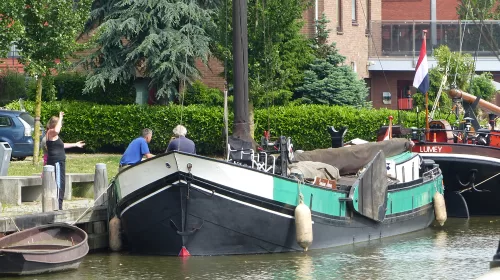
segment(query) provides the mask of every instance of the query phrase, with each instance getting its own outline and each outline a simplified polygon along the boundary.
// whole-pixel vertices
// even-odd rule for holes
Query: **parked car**
[[[0,109],[0,142],[8,142],[12,149],[12,153],[11,157],[23,160],[28,156],[32,156],[34,147],[33,135],[34,133],[34,119],[28,112]],[[43,135],[43,129],[41,125],[41,135]]]

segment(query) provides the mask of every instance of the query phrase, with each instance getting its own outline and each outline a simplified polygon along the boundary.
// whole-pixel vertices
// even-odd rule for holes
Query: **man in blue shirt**
[[[152,132],[149,128],[142,129],[142,137],[139,137],[133,140],[128,146],[120,161],[119,167],[119,171],[128,166],[136,164],[140,162],[144,155],[147,159],[153,157],[149,150],[148,145],[152,138]]]
[[[183,126],[181,125],[177,125],[173,130],[173,131],[175,138],[171,140],[167,148],[166,152],[173,151],[179,151],[187,153],[196,154],[196,150],[195,145],[193,141],[185,137],[187,133],[187,129]]]

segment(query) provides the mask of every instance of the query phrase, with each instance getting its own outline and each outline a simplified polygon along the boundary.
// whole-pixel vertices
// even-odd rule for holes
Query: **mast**
[[[453,98],[461,98],[466,101],[466,102],[471,103],[475,102],[478,97],[465,92],[458,89],[451,89],[448,93],[449,96]],[[500,107],[497,106],[485,100],[481,99],[478,102],[478,106],[485,110],[500,116]]]
[[[234,111],[233,136],[248,141],[252,141],[252,138],[250,134],[249,115],[248,104],[249,100],[248,87],[248,43],[247,20],[247,4],[246,0],[237,0],[233,2],[232,12],[233,38],[233,61],[234,59],[233,70],[234,96]]]

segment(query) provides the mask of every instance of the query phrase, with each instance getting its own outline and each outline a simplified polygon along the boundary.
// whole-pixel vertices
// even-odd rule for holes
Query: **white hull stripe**
[[[293,216],[274,211],[258,206],[245,202],[220,194],[216,192],[213,193],[215,195],[234,202],[263,211],[270,213],[287,218],[294,219],[294,217]],[[207,193],[212,194],[212,193],[203,188],[200,187],[193,184],[191,184],[191,187],[198,189]]]
[[[261,207],[245,202],[234,199],[218,193],[214,192],[213,194],[215,195],[234,202],[250,207],[254,208],[270,213],[287,218],[291,219],[295,219],[294,218],[293,216],[274,211]],[[172,185],[168,185],[168,186],[162,188],[148,195],[133,203],[124,209],[120,214],[120,216],[124,214],[127,210],[153,196],[171,187],[172,187]],[[191,183],[191,187],[193,187],[208,194],[212,194],[212,192],[208,191],[205,189]],[[185,183],[187,183],[186,182],[182,180],[179,182]]]
[[[495,158],[491,157],[482,156],[466,154],[443,153],[420,153],[421,156],[425,158],[427,157],[446,158],[446,157],[453,158],[473,159],[478,160],[492,162],[499,163],[500,165],[500,159]]]
[[[173,185],[169,185],[167,186],[162,188],[142,198],[128,206],[120,213],[120,217],[121,216],[129,209],[134,206],[151,197],[171,187]]]

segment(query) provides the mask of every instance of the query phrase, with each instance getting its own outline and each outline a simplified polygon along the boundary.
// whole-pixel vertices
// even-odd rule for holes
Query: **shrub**
[[[58,100],[79,101],[84,101],[93,102],[99,104],[119,105],[132,104],[135,102],[135,89],[133,83],[131,82],[127,84],[112,83],[106,83],[104,91],[101,87],[99,87],[88,93],[82,93],[85,85],[86,76],[80,73],[74,72],[76,73],[62,73],[54,77],[54,85],[58,93]]]
[[[181,103],[184,97],[184,105],[202,104],[208,106],[223,106],[224,99],[224,95],[219,89],[215,88],[210,88],[204,84],[200,81],[195,81],[192,85],[188,86],[187,89],[180,94],[180,99],[179,103]]]
[[[54,85],[54,77],[52,76],[45,76],[43,77],[42,78],[42,101],[54,101],[58,98],[57,97],[56,89]],[[28,100],[30,100],[34,101],[36,97],[36,93],[37,81],[35,78],[30,77],[28,78],[27,91],[26,89],[27,93]]]
[[[186,106],[172,105],[168,106],[112,105],[101,105],[83,102],[43,102],[41,121],[45,124],[49,118],[62,110],[66,113],[61,136],[64,141],[71,142],[82,140],[86,141],[86,151],[97,152],[123,152],[131,140],[139,136],[142,129],[147,127],[153,130],[153,138],[149,148],[155,153],[164,152],[172,135],[172,129],[181,122],[188,128],[188,137],[195,141],[198,153],[208,155],[220,155],[224,152],[223,123],[223,111],[222,107],[194,105]],[[292,137],[295,148],[306,150],[329,147],[331,142],[327,127],[332,125],[338,129],[344,126],[348,127],[346,141],[355,138],[360,138],[373,141],[380,126],[387,123],[390,115],[395,116],[394,123],[398,123],[398,113],[392,110],[382,109],[378,110],[360,109],[349,107],[318,105],[302,105],[298,106],[272,107],[265,109],[255,110],[256,133],[255,138],[259,142],[264,130],[270,129],[272,136],[286,135]],[[406,127],[417,126],[416,114],[411,112],[401,112],[402,124]],[[26,111],[33,113],[34,109],[34,102],[25,102]],[[12,109],[18,109],[19,105],[16,101],[7,106]],[[422,127],[424,116],[420,113],[420,127]],[[232,123],[232,114],[230,113],[228,122]]]
[[[4,76],[0,77],[0,105],[6,104],[14,100],[21,98],[26,98],[25,79],[25,75],[12,71],[7,71]]]

